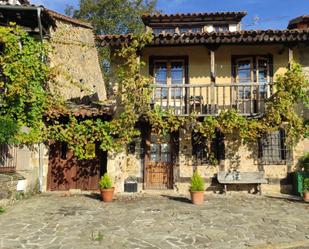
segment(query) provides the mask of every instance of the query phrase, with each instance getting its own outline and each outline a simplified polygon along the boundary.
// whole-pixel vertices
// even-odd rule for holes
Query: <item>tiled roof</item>
[[[233,19],[240,20],[245,16],[247,15],[247,12],[241,11],[243,12],[217,12],[195,13],[186,13],[166,14],[162,14],[158,13],[153,15],[147,14],[142,15],[142,18],[143,22],[147,25],[152,22],[169,22],[177,20],[180,21],[198,21],[213,20],[217,18],[224,20],[227,19]]]
[[[12,6],[12,9],[14,9],[14,7],[22,8],[26,9],[39,7],[43,8],[43,11],[49,16],[53,19],[57,19],[65,21],[73,24],[79,26],[86,28],[92,29],[93,28],[91,24],[87,22],[79,20],[80,19],[73,18],[69,16],[61,14],[57,12],[46,8],[42,6],[38,6],[31,4],[29,4],[29,1],[25,1],[21,4],[23,5],[11,5],[8,3],[3,5],[0,4],[0,8],[1,10],[1,6],[6,6],[4,7],[11,6]],[[17,9],[16,11],[18,11]]]
[[[24,5],[25,4],[29,5],[31,3],[27,0],[18,0],[20,4]],[[11,2],[9,0],[1,0],[0,2],[6,2],[4,3],[8,4]]]
[[[64,15],[49,9],[45,9],[46,13],[50,15],[53,18],[65,21],[82,27],[91,29],[93,28],[91,24],[87,22],[85,22],[75,18],[73,18],[69,16]]]
[[[59,109],[55,109],[46,115],[49,117],[56,117],[72,115],[78,117],[92,117],[106,115],[110,116],[114,114],[115,109],[115,105],[111,103],[112,104],[97,104],[93,103],[83,104],[79,104],[72,102],[68,101],[66,104],[66,108],[64,109],[62,108],[58,110]]]
[[[157,46],[164,45],[186,45],[209,44],[235,44],[242,43],[249,44],[272,43],[280,43],[303,42],[309,42],[309,30],[301,30],[295,29],[293,30],[247,30],[232,32],[222,32],[218,33],[214,32],[208,33],[207,32],[201,33],[194,33],[176,34],[169,33],[165,34],[153,35],[153,39],[151,45]],[[109,35],[97,36],[98,43],[102,46],[118,46],[122,44],[129,43],[132,39],[132,34],[126,35]]]
[[[309,15],[302,15],[304,16],[300,16],[295,18],[290,21],[288,25],[288,29],[292,29],[297,27],[297,24],[304,22],[305,22],[309,23]]]

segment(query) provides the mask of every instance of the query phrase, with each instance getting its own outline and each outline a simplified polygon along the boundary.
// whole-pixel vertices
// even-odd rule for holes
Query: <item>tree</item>
[[[84,20],[91,22],[94,27],[96,34],[102,35],[107,34],[111,34],[140,33],[144,31],[144,26],[141,19],[141,14],[152,14],[156,12],[156,6],[157,0],[86,0],[79,0],[79,9],[75,9],[72,6],[68,6],[66,10],[66,14],[71,15],[76,18]]]

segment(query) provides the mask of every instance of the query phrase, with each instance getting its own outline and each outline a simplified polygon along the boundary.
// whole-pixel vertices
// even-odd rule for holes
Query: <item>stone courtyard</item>
[[[194,206],[184,197],[159,196],[147,195],[122,196],[112,203],[101,203],[97,195],[81,195],[67,196],[63,194],[49,194],[39,195],[19,202],[0,216],[0,248],[6,249],[27,248],[67,249],[76,248],[80,249],[107,248],[115,249],[120,248],[138,248],[142,249],[159,248],[177,248],[181,249],[204,248],[252,248],[256,249],[273,248],[287,248],[302,249],[309,248],[309,204],[299,200],[277,197],[258,196],[233,193],[226,196],[220,195],[206,195],[205,203],[200,206]]]

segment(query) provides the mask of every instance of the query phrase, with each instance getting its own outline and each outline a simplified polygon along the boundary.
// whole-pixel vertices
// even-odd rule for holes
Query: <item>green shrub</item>
[[[4,213],[5,211],[6,210],[2,207],[0,207],[0,214]]]
[[[195,171],[191,179],[191,182],[190,191],[194,192],[201,191],[205,191],[205,184],[204,180],[197,171]]]
[[[304,181],[303,188],[304,192],[309,192],[309,178],[305,178]]]
[[[309,152],[306,152],[299,160],[300,167],[303,169],[305,170],[303,171],[308,171],[309,173]]]
[[[108,189],[113,187],[113,185],[112,181],[110,177],[106,172],[101,178],[99,182],[99,185],[100,189]]]

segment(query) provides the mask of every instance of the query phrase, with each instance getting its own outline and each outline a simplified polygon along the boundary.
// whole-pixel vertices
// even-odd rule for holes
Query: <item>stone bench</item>
[[[230,172],[222,171],[217,173],[217,179],[219,183],[224,185],[224,193],[228,192],[227,191],[227,185],[230,184],[256,184],[257,186],[257,191],[261,194],[262,194],[261,185],[262,184],[268,183],[266,179],[264,177],[264,173],[263,171],[255,172],[242,172],[234,171]]]

